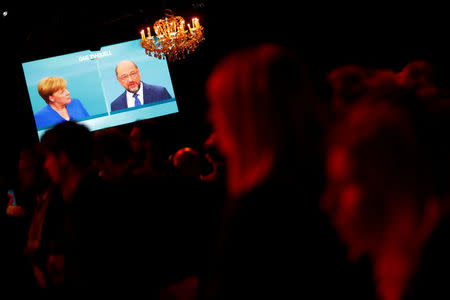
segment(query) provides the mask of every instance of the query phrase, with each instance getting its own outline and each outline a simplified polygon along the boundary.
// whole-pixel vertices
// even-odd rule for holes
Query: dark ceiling
[[[393,6],[386,7],[365,5],[360,7],[346,7],[340,4],[332,6],[321,3],[307,5],[293,1],[280,0],[262,4],[255,1],[169,0],[151,1],[152,6],[145,8],[133,8],[124,4],[107,6],[100,4],[77,5],[47,8],[0,8],[1,12],[8,11],[6,16],[1,15],[0,31],[3,43],[2,52],[20,62],[87,49],[95,50],[103,46],[138,38],[140,29],[147,26],[164,16],[164,9],[171,9],[187,19],[193,16],[198,16],[205,27],[208,35],[207,43],[213,52],[207,54],[218,57],[235,48],[262,41],[280,41],[296,48],[317,64],[361,63],[378,67],[390,67],[396,63],[400,65],[411,58],[421,56],[432,60],[439,55],[447,52],[444,43],[446,31],[445,19],[438,17],[435,11],[429,16],[422,5],[414,12],[403,9],[399,11],[393,10]]]
[[[445,18],[439,18],[435,13],[428,15],[421,5],[414,13],[405,10],[393,11],[391,7],[345,7],[340,4],[333,7],[320,3],[313,5],[284,0],[262,4],[255,1],[183,0],[151,1],[152,6],[148,8],[134,8],[125,4],[107,6],[100,3],[91,3],[49,8],[36,8],[0,7],[0,34],[2,41],[3,70],[0,81],[4,100],[0,125],[8,140],[17,148],[34,139],[34,124],[21,68],[21,62],[86,50],[96,50],[104,46],[139,38],[139,31],[164,16],[165,9],[170,9],[187,19],[197,16],[204,27],[206,39],[195,53],[183,61],[169,65],[180,108],[180,115],[193,136],[198,135],[201,140],[207,129],[204,115],[207,109],[204,97],[204,82],[217,61],[227,53],[237,48],[263,42],[279,42],[291,47],[302,55],[309,68],[319,93],[326,93],[325,75],[334,67],[350,63],[379,68],[389,68],[398,71],[408,62],[414,59],[425,59],[434,65],[442,84],[446,84],[450,78],[447,72],[449,65],[446,26]]]

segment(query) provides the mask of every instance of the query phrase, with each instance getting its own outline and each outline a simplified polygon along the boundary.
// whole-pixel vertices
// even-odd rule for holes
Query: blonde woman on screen
[[[61,122],[71,120],[79,120],[87,117],[90,115],[83,106],[80,100],[73,98],[71,98],[70,93],[67,88],[67,81],[61,77],[45,77],[38,82],[38,92],[39,94],[47,104],[34,115],[37,129],[49,127]]]

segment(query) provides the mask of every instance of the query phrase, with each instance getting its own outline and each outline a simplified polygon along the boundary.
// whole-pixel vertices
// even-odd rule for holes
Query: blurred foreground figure
[[[326,299],[347,289],[349,283],[360,285],[355,281],[342,279],[347,278],[344,269],[337,266],[341,249],[319,208],[319,202],[323,181],[320,139],[323,135],[319,104],[312,90],[305,68],[293,53],[277,45],[267,44],[256,47],[238,51],[229,55],[214,69],[207,83],[207,94],[210,106],[210,117],[218,148],[225,158],[228,198],[223,209],[223,221],[217,251],[213,260],[214,269],[209,281],[200,283],[200,297],[218,299],[258,299],[262,298],[279,299],[295,298],[313,294],[316,299]]]
[[[427,62],[422,60],[415,60],[408,63],[401,71],[396,74],[396,78],[399,85],[406,89],[407,89],[416,94],[417,97],[426,101],[435,101],[438,97],[439,92],[435,82],[436,75],[433,66]]]
[[[449,260],[441,249],[449,250],[446,245],[449,229],[447,218],[441,218],[441,203],[436,196],[429,161],[407,111],[386,102],[370,102],[362,101],[356,105],[331,133],[327,168],[328,182],[322,205],[329,214],[340,237],[348,247],[350,260],[357,261],[363,257],[368,257],[371,263],[373,280],[376,285],[378,299],[388,300],[411,299],[429,299],[448,298],[448,291],[442,295],[449,277],[445,275]]]
[[[333,69],[327,76],[327,80],[332,88],[333,94],[331,99],[333,112],[338,118],[346,113],[349,106],[364,96],[368,89],[367,82],[371,73],[362,67],[355,65],[346,65]]]
[[[251,49],[233,54],[220,63],[211,76],[207,86],[210,103],[210,115],[213,128],[216,134],[217,147],[227,159],[229,193],[234,196],[242,195],[262,181],[280,164],[287,162],[293,166],[299,163],[303,168],[318,161],[317,145],[319,137],[315,134],[320,133],[317,102],[304,68],[292,53],[275,45],[268,45],[255,49]]]

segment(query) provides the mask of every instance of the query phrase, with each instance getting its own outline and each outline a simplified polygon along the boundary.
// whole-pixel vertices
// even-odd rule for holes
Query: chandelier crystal
[[[141,30],[141,38],[140,45],[144,48],[147,55],[162,59],[166,58],[169,62],[186,58],[186,55],[192,53],[204,39],[203,34],[203,28],[200,24],[198,18],[192,18],[192,25],[187,23],[187,29],[185,26],[185,21],[182,17],[173,15],[173,13],[166,12],[166,17],[155,22],[153,28],[156,35],[152,36],[150,27],[147,27],[147,37],[144,30]]]

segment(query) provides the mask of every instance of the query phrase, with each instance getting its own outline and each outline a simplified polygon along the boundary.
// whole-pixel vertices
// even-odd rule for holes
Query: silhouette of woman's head
[[[314,118],[313,105],[314,98],[305,69],[294,54],[278,45],[265,44],[256,47],[237,51],[224,58],[213,71],[207,83],[207,94],[210,106],[210,118],[216,135],[218,148],[222,152],[231,168],[231,179],[237,181],[240,188],[249,187],[266,177],[276,160],[283,156],[288,149],[297,155],[311,146],[306,140],[307,133],[313,126],[307,126],[309,120]]]

